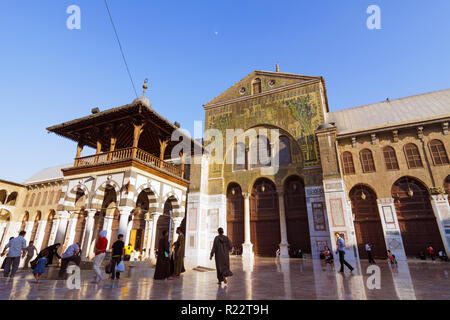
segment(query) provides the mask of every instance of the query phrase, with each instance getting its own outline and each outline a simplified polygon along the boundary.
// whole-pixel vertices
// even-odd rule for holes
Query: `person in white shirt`
[[[368,244],[370,243],[366,243],[365,245],[365,249],[367,253],[370,265],[371,263],[376,264],[375,260],[373,258],[372,253],[372,249],[370,245]]]
[[[340,265],[341,267],[339,272],[344,272],[344,265],[346,266],[351,270],[349,271],[353,271],[354,268],[347,262],[346,262],[344,258],[345,254],[345,242],[342,238],[339,233],[336,233],[336,238],[337,250],[336,254],[340,255],[339,256]]]
[[[26,251],[27,246],[26,241],[24,237],[26,233],[25,231],[21,231],[18,237],[14,238],[8,242],[3,251],[1,255],[3,257],[7,249],[9,248],[9,251],[6,260],[5,260],[4,277],[8,277],[13,278],[18,269],[20,262],[21,256],[25,257],[27,250]],[[12,270],[10,269],[12,264]],[[11,270],[11,275],[10,273]]]

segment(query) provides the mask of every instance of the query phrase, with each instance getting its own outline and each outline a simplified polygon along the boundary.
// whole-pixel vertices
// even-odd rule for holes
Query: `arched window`
[[[239,142],[235,144],[234,149],[234,170],[245,170],[247,167],[247,155],[245,143]]]
[[[53,202],[53,200],[55,192],[53,191],[51,191],[49,195],[48,201],[47,205],[51,205]]]
[[[407,143],[404,147],[405,156],[407,161],[408,167],[411,168],[416,168],[423,167],[422,161],[420,155],[418,148],[415,144],[411,143]]]
[[[261,79],[259,78],[257,78],[253,81],[252,86],[253,92],[251,93],[256,94],[257,94],[262,92]]]
[[[27,194],[24,201],[23,206],[23,207],[27,207],[29,198],[29,194]]]
[[[265,166],[271,166],[271,148],[270,143],[267,137],[260,134],[257,138],[252,141],[250,149],[251,155],[250,154],[251,164],[251,168],[257,168]]]
[[[342,154],[342,159],[344,175],[346,175],[355,174],[355,170],[354,165],[352,154],[349,152],[347,151]]]
[[[395,151],[392,147],[388,146],[386,146],[383,150],[384,157],[387,171],[388,170],[397,170],[400,168],[399,167]]]
[[[34,192],[31,197],[30,201],[28,205],[30,207],[32,207],[34,203],[34,198],[35,200],[36,195]]]
[[[364,149],[360,151],[360,157],[362,168],[362,169],[364,173],[375,172],[375,167],[372,152],[368,149]]]
[[[8,197],[6,201],[6,205],[13,206],[17,203],[16,202],[18,194],[17,192],[12,192]]]
[[[279,150],[279,165],[282,166],[286,166],[290,164],[291,162],[290,145],[289,140],[286,136],[282,136],[280,137]]]
[[[48,191],[46,191],[43,195],[42,201],[41,205],[43,206],[46,205],[46,201],[48,196]]]
[[[55,197],[54,202],[54,204],[58,204],[60,199],[61,199],[61,198],[63,194],[61,189],[57,194],[57,197]]]
[[[41,194],[40,191],[37,195],[35,203],[35,206],[39,206],[40,202]]]
[[[439,140],[435,139],[431,141],[430,141],[429,145],[434,164],[437,165],[449,164],[449,161],[445,148],[444,144]]]

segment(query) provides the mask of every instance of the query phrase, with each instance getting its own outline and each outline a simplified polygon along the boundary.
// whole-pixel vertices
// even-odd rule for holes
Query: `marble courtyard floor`
[[[190,269],[178,279],[171,281],[153,281],[154,268],[140,270],[131,278],[125,278],[115,282],[109,279],[98,285],[91,284],[92,271],[82,271],[81,290],[67,290],[65,281],[44,280],[39,284],[31,283],[32,276],[30,272],[20,271],[14,279],[0,278],[0,300],[10,299],[31,300],[41,299],[60,300],[90,300],[94,299],[105,300],[130,299],[134,300],[149,299],[192,299],[196,300],[227,299],[239,300],[250,299],[386,299],[450,299],[450,263],[435,261],[419,261],[399,262],[398,267],[393,269],[384,261],[377,262],[381,272],[381,289],[368,289],[366,285],[369,275],[367,271],[368,263],[364,260],[360,262],[350,262],[355,268],[352,274],[347,270],[344,274],[337,273],[337,266],[325,265],[322,260],[295,259],[255,258],[254,263],[243,263],[241,259],[233,257],[231,260],[234,276],[230,278],[227,286],[217,286],[216,271],[201,272]]]

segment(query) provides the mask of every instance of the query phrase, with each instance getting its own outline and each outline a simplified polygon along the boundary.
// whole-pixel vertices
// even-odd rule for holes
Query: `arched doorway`
[[[170,243],[171,235],[171,224],[172,226],[171,220],[173,212],[173,206],[172,201],[174,200],[170,198],[168,199],[167,199],[164,205],[163,215],[159,216],[157,223],[155,245],[156,249],[157,248],[160,238],[161,240],[163,230],[167,230],[169,233],[169,241]]]
[[[227,235],[230,239],[234,248],[242,252],[242,245],[244,241],[244,199],[242,195],[242,191],[240,186],[235,183],[230,183],[227,189]]]
[[[34,222],[30,238],[31,239],[29,240],[34,242],[37,235],[36,235],[39,223],[39,222],[41,219],[41,213],[42,212],[38,211],[36,216]]]
[[[41,250],[45,248],[49,245],[49,240],[52,228],[54,216],[55,216],[55,212],[54,210],[50,210],[47,220],[44,232],[44,237],[41,246]]]
[[[367,258],[367,253],[365,249],[366,242],[367,243],[371,244],[373,257],[378,258],[387,258],[387,252],[381,220],[378,210],[377,197],[374,191],[369,187],[362,185],[355,185],[350,191],[349,196],[351,201],[352,211],[354,218],[354,224],[356,235],[359,254],[360,258]]]
[[[11,218],[11,214],[9,211],[5,210],[0,210],[1,215],[0,216],[0,245],[4,243],[7,231],[8,230]],[[0,250],[3,250],[3,247],[1,247]]]
[[[29,219],[29,215],[28,211],[26,211],[23,217],[20,229],[20,231],[25,231],[26,227],[26,223],[27,223]]]
[[[260,178],[255,183],[252,190],[250,200],[250,217],[251,239],[255,254],[261,256],[275,256],[277,250],[281,241],[278,196],[274,183],[268,179],[264,178]]]
[[[296,252],[300,249],[304,252],[311,253],[309,226],[304,183],[300,177],[296,176],[291,176],[285,181],[284,188],[284,198],[287,233],[288,242],[290,246],[291,252]]]
[[[431,244],[436,252],[444,249],[442,241],[435,217],[432,209],[427,188],[420,182],[413,178],[407,177],[402,177],[394,183],[391,190],[394,201],[400,229],[405,248],[406,255],[411,256],[416,256],[420,252],[425,251],[427,246]]]
[[[131,231],[130,236],[130,242],[134,247],[136,251],[141,251],[146,248],[144,243],[145,225],[146,225],[145,218],[145,214],[149,212],[150,208],[150,203],[154,203],[154,200],[156,200],[155,194],[150,190],[152,189],[147,188],[140,192],[137,198],[135,211],[134,209],[133,214],[133,218]]]
[[[77,214],[77,220],[75,230],[75,235],[73,243],[75,243],[77,242],[81,244],[82,243],[82,239],[84,232],[86,221],[86,217],[87,215],[84,210],[80,210]]]
[[[97,240],[99,232],[104,230],[105,216],[113,217],[112,225],[116,217],[115,213],[117,209],[117,195],[116,191],[113,186],[108,184],[105,188],[105,193],[100,212],[96,212],[94,220],[94,232],[92,236],[92,240],[95,241]],[[108,247],[110,248],[114,242],[116,238],[112,238],[112,232],[110,239],[108,242]]]

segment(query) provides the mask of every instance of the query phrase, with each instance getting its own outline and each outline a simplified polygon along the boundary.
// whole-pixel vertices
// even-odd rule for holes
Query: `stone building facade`
[[[255,255],[274,256],[279,247],[281,257],[291,256],[299,249],[317,258],[326,246],[336,250],[335,237],[337,232],[346,239],[348,259],[367,258],[364,248],[366,243],[371,244],[376,257],[385,258],[387,250],[391,250],[400,260],[415,256],[431,244],[437,252],[442,250],[449,254],[450,214],[448,198],[450,177],[448,124],[450,120],[450,89],[333,112],[329,112],[324,80],[320,77],[310,77],[277,72],[255,71],[205,105],[205,129],[217,129],[225,136],[228,129],[243,129],[222,151],[223,163],[214,163],[218,156],[207,159],[196,179],[202,179],[188,194],[187,244],[186,251],[187,259],[197,264],[207,263],[208,250],[219,226],[223,226],[236,249],[249,259]],[[279,169],[272,172],[265,170],[273,166],[273,157],[268,164],[254,163],[254,149],[260,150],[262,145],[263,153],[279,154]],[[271,136],[270,129],[279,129],[279,144]],[[251,130],[256,130],[256,135],[246,134]]]
[[[273,257],[278,249],[281,257],[288,257],[300,251],[315,258],[328,246],[335,251],[335,233],[341,234],[346,239],[348,259],[366,258],[364,245],[370,242],[376,257],[384,258],[389,249],[400,259],[415,256],[429,245],[450,255],[450,210],[448,196],[450,192],[449,136],[450,108],[450,89],[336,111],[330,113],[324,78],[277,72],[255,71],[205,105],[205,141],[203,145],[191,139],[192,151],[201,150],[200,154],[182,152],[175,158],[172,153],[178,142],[169,139],[178,128],[153,110],[145,95],[127,105],[103,111],[94,110],[91,115],[48,128],[52,132],[77,142],[75,160],[72,164],[45,169],[21,184],[0,180],[0,244],[3,249],[10,236],[16,236],[20,230],[27,230],[26,240],[33,240],[38,250],[58,242],[62,244],[61,251],[73,242],[80,242],[83,259],[92,259],[96,236],[100,230],[106,230],[110,246],[119,234],[125,234],[125,242],[131,242],[144,258],[154,259],[157,242],[163,229],[170,229],[172,241],[176,239],[175,229],[180,225],[186,234],[186,266],[210,265],[209,254],[218,227],[223,227],[233,243],[234,250],[251,259],[256,255]],[[84,146],[95,148],[95,155],[80,156]]]

